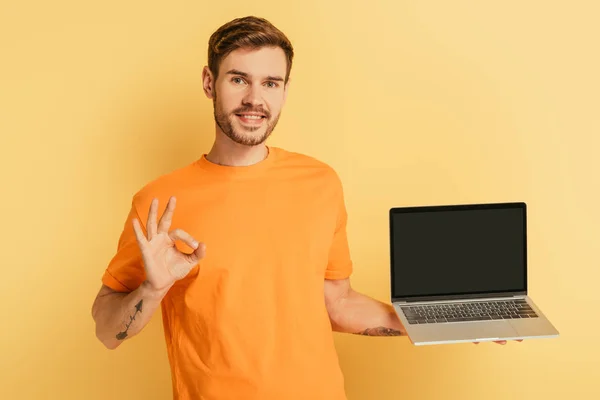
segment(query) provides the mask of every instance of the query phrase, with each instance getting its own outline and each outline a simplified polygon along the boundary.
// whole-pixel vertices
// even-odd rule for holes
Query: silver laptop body
[[[390,209],[391,293],[392,303],[413,345],[421,345],[557,337],[559,333],[529,296],[527,289],[527,229],[526,206],[525,202],[397,207]]]

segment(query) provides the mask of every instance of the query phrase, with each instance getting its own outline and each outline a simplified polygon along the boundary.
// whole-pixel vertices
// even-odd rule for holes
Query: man
[[[175,399],[288,399],[345,399],[343,379],[334,345],[332,331],[378,336],[397,336],[405,333],[393,307],[352,290],[349,279],[353,268],[346,235],[347,218],[341,181],[331,166],[310,157],[264,144],[276,126],[289,89],[293,47],[284,34],[263,18],[247,17],[233,20],[220,28],[209,38],[208,65],[203,71],[203,86],[207,97],[213,100],[217,136],[211,150],[193,163],[154,180],[135,194],[115,255],[107,267],[93,309],[97,338],[111,350],[140,332],[161,305]]]

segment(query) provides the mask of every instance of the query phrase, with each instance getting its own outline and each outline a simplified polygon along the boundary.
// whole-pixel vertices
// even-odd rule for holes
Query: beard
[[[236,143],[247,146],[254,146],[259,145],[266,141],[271,134],[278,122],[281,112],[272,119],[270,113],[261,108],[256,109],[245,107],[235,110],[229,114],[224,111],[217,99],[216,91],[213,100],[213,106],[215,122],[226,136]],[[244,127],[240,126],[239,121],[237,121],[238,129],[234,128],[234,120],[237,119],[236,114],[246,113],[247,112],[258,112],[265,115],[265,120],[261,125],[256,127],[248,126]],[[255,136],[253,133],[264,129],[264,133]]]

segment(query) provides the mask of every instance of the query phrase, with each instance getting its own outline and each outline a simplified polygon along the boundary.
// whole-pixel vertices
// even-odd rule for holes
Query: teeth
[[[263,118],[261,116],[247,115],[243,115],[241,116],[245,118],[246,119],[259,119]]]

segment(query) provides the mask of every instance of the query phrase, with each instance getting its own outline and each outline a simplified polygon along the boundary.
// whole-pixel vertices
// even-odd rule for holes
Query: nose
[[[258,85],[249,85],[245,96],[242,101],[244,105],[251,106],[254,108],[258,106],[263,106],[263,101],[261,93],[261,87]]]

